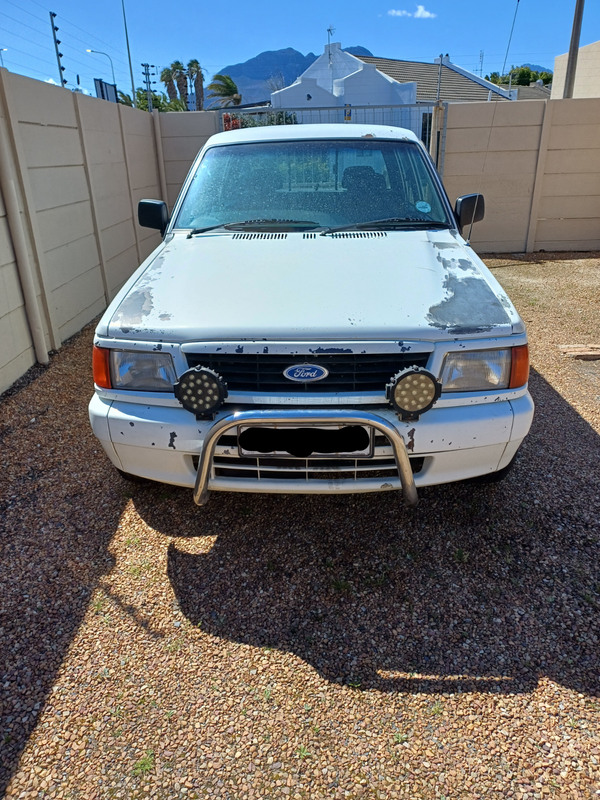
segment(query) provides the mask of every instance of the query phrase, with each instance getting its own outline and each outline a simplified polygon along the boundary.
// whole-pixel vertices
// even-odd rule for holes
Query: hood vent
[[[303,235],[303,239],[315,239],[317,238],[317,234],[313,233],[304,233]]]
[[[287,233],[235,233],[232,238],[235,239],[243,239],[247,240],[252,239],[259,239],[263,240],[270,239],[287,239]]]
[[[379,231],[355,232],[349,231],[347,232],[340,232],[331,234],[331,238],[379,238],[386,237],[388,233]]]

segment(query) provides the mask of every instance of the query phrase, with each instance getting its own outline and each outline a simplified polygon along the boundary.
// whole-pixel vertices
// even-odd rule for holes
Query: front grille
[[[355,354],[350,353],[314,354],[295,356],[264,354],[222,354],[216,353],[186,354],[189,368],[201,365],[217,371],[226,382],[230,393],[238,391],[287,394],[294,393],[326,393],[349,392],[362,393],[375,392],[384,393],[386,385],[397,372],[411,366],[427,367],[429,353],[399,353]],[[313,383],[301,383],[289,380],[282,375],[286,368],[303,363],[312,363],[326,368],[330,372],[327,377]]]
[[[386,436],[377,434],[374,442],[375,448],[373,458],[345,459],[333,459],[270,458],[266,456],[247,458],[238,457],[238,449],[237,434],[227,434],[220,437],[216,447],[212,468],[213,477],[252,480],[299,480],[312,481],[317,480],[356,481],[370,479],[399,478],[390,442]],[[423,469],[424,457],[409,457],[413,474],[417,474]],[[193,465],[197,470],[199,458],[193,455]]]

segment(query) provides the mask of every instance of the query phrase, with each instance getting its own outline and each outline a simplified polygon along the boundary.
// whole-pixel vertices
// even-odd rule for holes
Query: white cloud
[[[52,78],[46,78],[44,82],[54,85],[60,85]]]
[[[414,14],[414,18],[421,18],[426,19],[431,18],[435,18],[437,15],[434,13],[427,11],[423,5],[418,5],[417,10]]]
[[[417,10],[414,14],[405,10],[398,10],[392,9],[387,12],[389,16],[400,17],[411,17],[423,19],[428,19],[435,18],[437,15],[434,13],[427,11],[423,5],[418,5]]]

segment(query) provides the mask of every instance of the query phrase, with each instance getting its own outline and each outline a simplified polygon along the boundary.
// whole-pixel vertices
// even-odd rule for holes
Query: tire
[[[516,460],[517,454],[515,454],[510,462],[503,468],[497,471],[480,476],[474,477],[464,482],[474,485],[485,485],[497,483],[503,480],[510,472],[513,468]]]
[[[145,478],[125,472],[120,469],[116,468],[120,476],[125,480],[131,483],[140,484],[146,484],[150,482],[149,479]]]

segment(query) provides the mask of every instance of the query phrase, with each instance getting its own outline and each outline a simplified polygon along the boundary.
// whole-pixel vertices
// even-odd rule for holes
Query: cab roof
[[[348,123],[322,123],[320,124],[298,124],[265,126],[227,131],[213,135],[207,142],[207,146],[249,142],[292,140],[354,139],[369,138],[411,141],[420,143],[419,139],[411,130],[392,126]]]

